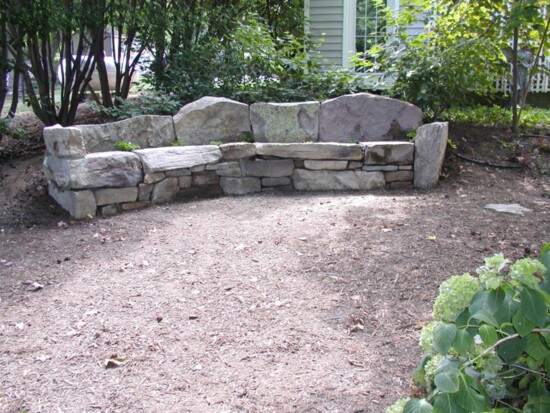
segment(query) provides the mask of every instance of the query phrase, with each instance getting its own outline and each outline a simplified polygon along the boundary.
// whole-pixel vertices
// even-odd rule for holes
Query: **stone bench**
[[[241,195],[263,191],[282,190],[322,191],[327,190],[370,190],[380,188],[429,188],[437,183],[447,142],[447,123],[428,124],[418,128],[415,143],[389,140],[389,135],[381,141],[370,141],[367,131],[352,125],[359,143],[319,141],[322,121],[316,127],[312,127],[323,115],[323,103],[304,102],[305,108],[298,109],[300,104],[276,104],[278,109],[267,116],[266,103],[256,107],[218,98],[206,98],[186,106],[175,117],[143,116],[107,125],[93,125],[63,128],[59,126],[45,128],[44,135],[47,149],[43,168],[49,181],[49,194],[75,218],[80,219],[97,215],[111,215],[124,211],[201,195]],[[142,148],[131,152],[113,151],[113,143],[120,140],[136,143]],[[301,141],[304,137],[298,129],[304,127],[310,131],[307,139],[315,142],[276,142],[295,136]],[[240,134],[249,137],[248,124],[255,137],[268,142],[234,142]],[[254,125],[254,110],[264,113],[260,133]],[[181,119],[193,112],[193,122],[188,117],[183,131]],[[211,137],[228,143],[207,144]],[[177,140],[188,144],[185,146],[169,146]],[[215,112],[213,107],[221,104],[225,112]],[[245,116],[231,112],[231,107]],[[200,122],[205,127],[201,130],[197,127]],[[395,120],[392,133],[396,133]],[[350,101],[357,100],[354,94]]]

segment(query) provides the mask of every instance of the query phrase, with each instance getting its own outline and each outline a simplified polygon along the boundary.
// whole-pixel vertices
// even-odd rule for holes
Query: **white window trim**
[[[351,63],[350,59],[355,55],[356,19],[356,7],[357,5],[356,0],[343,0],[343,33],[342,56],[342,67],[349,68]],[[387,0],[387,4],[394,13],[399,13],[400,0]],[[308,4],[307,10],[309,10],[309,0],[305,0]]]

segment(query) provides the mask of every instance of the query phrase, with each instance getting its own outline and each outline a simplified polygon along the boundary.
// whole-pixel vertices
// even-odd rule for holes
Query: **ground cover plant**
[[[421,412],[512,412],[516,411],[541,412],[550,410],[550,393],[548,387],[548,372],[550,367],[550,243],[542,247],[540,258],[524,258],[511,263],[501,253],[485,259],[485,265],[476,269],[477,277],[468,273],[452,277],[441,284],[433,308],[433,320],[421,330],[420,343],[426,352],[415,374],[415,381],[425,388],[427,393],[425,398],[408,399],[391,408],[390,412],[401,411],[406,413]]]

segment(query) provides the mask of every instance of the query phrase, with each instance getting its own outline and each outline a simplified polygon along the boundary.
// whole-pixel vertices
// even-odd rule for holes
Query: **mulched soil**
[[[543,142],[513,140],[507,130],[453,126],[451,136],[461,153],[480,161],[518,166],[517,157],[526,159],[519,169],[488,167],[449,155],[440,186],[430,191],[335,192],[282,194],[274,193],[212,199],[158,206],[113,217],[75,222],[48,197],[40,170],[41,156],[2,162],[0,184],[0,365],[0,411],[5,412],[383,412],[389,404],[416,391],[410,377],[422,354],[417,340],[422,325],[430,320],[431,307],[439,284],[451,275],[475,271],[485,257],[501,251],[510,259],[536,255],[541,245],[550,241],[550,181],[543,168],[548,156]],[[517,203],[533,211],[522,215],[499,213],[482,208],[489,203]]]

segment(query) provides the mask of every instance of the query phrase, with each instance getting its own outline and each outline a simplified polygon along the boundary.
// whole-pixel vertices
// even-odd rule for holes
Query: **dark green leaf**
[[[498,323],[501,325],[506,322],[511,322],[512,318],[516,313],[519,306],[519,302],[514,301],[510,293],[506,293],[506,297],[499,307],[494,316]]]
[[[527,344],[525,348],[525,352],[536,361],[540,361],[544,359],[550,355],[550,350],[542,340],[540,334],[532,333],[534,334],[529,334],[526,338]]]
[[[465,409],[470,412],[476,413],[480,412],[484,412],[486,406],[488,401],[485,396],[481,394],[472,387],[473,379],[467,375],[462,372],[459,376],[459,388],[458,392],[456,396],[456,401],[459,406]]]
[[[520,308],[514,316],[512,320],[514,327],[518,334],[523,337],[529,334],[535,327],[530,321],[525,318],[521,309]]]
[[[434,330],[433,337],[434,335],[433,343],[433,347],[435,351],[443,355],[444,355],[449,351],[456,336],[457,329],[454,324],[443,323],[439,323]]]
[[[433,412],[433,408],[432,405],[425,400],[423,399],[412,399],[408,401],[404,408],[403,413],[429,413]]]
[[[470,313],[473,314],[480,312],[484,312],[488,313],[492,315],[495,314],[505,298],[505,293],[501,288],[497,288],[497,289],[489,291],[486,290],[476,293],[472,299],[469,308]]]
[[[544,361],[544,365],[547,375],[550,371],[550,356],[547,356]]]
[[[497,353],[506,363],[510,364],[515,362],[523,353],[527,344],[526,338],[519,338],[519,337],[507,341],[501,344],[497,348]]]
[[[435,372],[434,383],[441,392],[448,393],[454,393],[458,391],[459,387],[458,374],[459,376],[458,366],[458,362],[449,360],[444,358],[439,364]]]
[[[544,384],[539,380],[537,380],[533,382],[529,388],[529,396],[533,397],[542,396],[548,396],[548,392]]]
[[[541,293],[531,288],[525,287],[520,294],[520,305],[525,318],[530,321],[536,326],[542,328],[545,326],[547,318],[546,314],[547,308],[545,301]]]
[[[524,411],[531,413],[548,413],[550,410],[550,397],[546,396],[528,396],[528,402],[525,407]]]
[[[467,330],[463,329],[457,329],[456,336],[452,346],[460,355],[466,355],[468,351],[473,345],[473,338]]]
[[[498,340],[498,336],[495,328],[494,327],[487,324],[483,324],[485,325],[480,326],[478,331],[481,338],[485,346],[489,347],[490,346],[494,345]]]
[[[464,409],[457,404],[455,400],[456,400],[456,394],[440,393],[434,398],[433,413],[469,413],[469,411]]]
[[[489,313],[485,311],[480,311],[472,315],[472,318],[476,319],[491,325],[495,327],[499,327],[499,324],[493,316]]]

